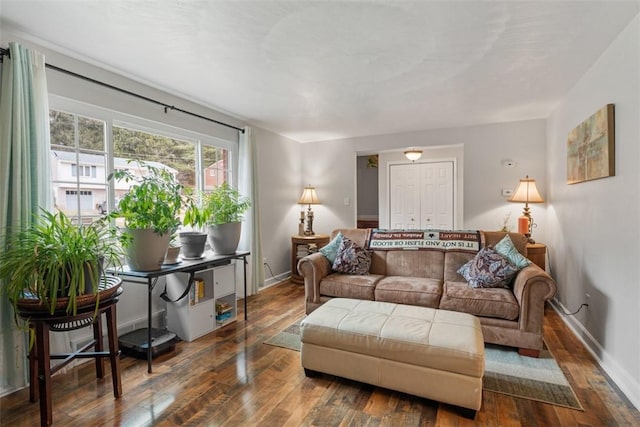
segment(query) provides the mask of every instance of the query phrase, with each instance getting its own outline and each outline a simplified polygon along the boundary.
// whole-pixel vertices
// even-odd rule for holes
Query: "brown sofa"
[[[537,357],[543,346],[543,319],[545,302],[556,294],[556,284],[547,273],[534,264],[519,271],[509,288],[471,288],[457,270],[475,255],[469,253],[436,251],[374,250],[369,275],[352,275],[333,272],[328,260],[320,253],[315,253],[300,259],[297,269],[304,278],[306,310],[308,314],[327,301],[335,297],[382,301],[471,313],[480,319],[485,342],[517,347],[521,354]],[[332,238],[340,232],[364,248],[371,229],[340,229],[332,231]],[[498,243],[507,233],[481,231],[481,246],[492,246]],[[508,233],[518,251],[526,256],[526,239],[522,234]]]

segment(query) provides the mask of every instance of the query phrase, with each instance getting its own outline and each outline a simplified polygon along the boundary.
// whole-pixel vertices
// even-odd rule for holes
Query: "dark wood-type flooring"
[[[586,410],[578,411],[485,391],[481,410],[473,421],[461,417],[456,407],[326,375],[315,378],[306,378],[301,367],[298,352],[263,344],[264,340],[282,330],[303,315],[303,287],[286,282],[249,298],[249,320],[244,322],[241,312],[236,322],[191,343],[181,342],[173,352],[154,359],[152,375],[147,373],[146,361],[128,357],[122,357],[123,398],[113,399],[110,373],[102,380],[95,380],[94,363],[86,363],[54,378],[53,413],[54,426],[173,426],[177,425],[344,426],[415,426],[422,425],[447,426],[640,426],[640,413],[612,386],[589,354],[552,309],[547,308],[545,323],[546,341]],[[1,424],[8,426],[35,426],[39,424],[39,405],[28,402],[28,388],[0,399]]]

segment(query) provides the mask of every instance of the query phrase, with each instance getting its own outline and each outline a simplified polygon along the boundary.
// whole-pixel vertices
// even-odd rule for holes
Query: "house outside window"
[[[82,165],[78,167],[78,165],[74,164],[71,165],[72,176],[75,177],[79,176],[82,177],[91,177],[96,178],[96,174],[97,168],[96,166],[92,166]]]

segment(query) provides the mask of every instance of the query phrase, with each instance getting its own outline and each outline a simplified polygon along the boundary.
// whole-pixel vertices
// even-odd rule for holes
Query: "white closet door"
[[[453,162],[438,162],[434,163],[415,163],[390,166],[390,183],[389,187],[390,215],[390,228],[403,229],[453,229],[454,223],[453,195],[454,191],[453,172]]]
[[[420,228],[420,198],[419,169],[414,167],[416,165],[391,165],[390,168],[390,228],[395,229],[413,229]]]
[[[420,220],[421,228],[426,229],[453,229],[453,162],[440,162],[438,163],[428,163],[420,164],[421,206],[421,215]]]

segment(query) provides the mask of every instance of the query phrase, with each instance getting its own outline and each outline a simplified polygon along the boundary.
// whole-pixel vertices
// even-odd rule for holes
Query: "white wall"
[[[263,254],[271,270],[265,267],[265,285],[272,284],[289,272],[291,268],[290,252],[291,248],[291,235],[297,234],[298,229],[300,205],[296,204],[302,192],[301,171],[301,152],[300,143],[259,128],[255,128],[255,137],[258,153],[258,182],[260,202],[260,216],[262,235]]]
[[[356,154],[361,153],[400,151],[408,147],[417,146],[425,149],[430,148],[463,146],[464,156],[458,164],[461,168],[462,182],[460,188],[463,192],[461,228],[495,230],[500,228],[505,214],[511,213],[510,226],[517,231],[517,217],[521,214],[523,205],[508,202],[501,195],[501,188],[514,189],[521,178],[527,175],[536,179],[543,197],[545,197],[545,120],[532,120],[516,122],[375,136],[302,144],[303,172],[316,187],[323,204],[315,208],[317,232],[328,233],[335,228],[355,226],[355,205],[344,205],[344,198],[355,199],[355,184]],[[546,234],[544,220],[545,204],[532,205],[533,217],[539,225],[533,236],[543,243]],[[518,163],[514,168],[505,168],[502,164],[503,159],[511,159]],[[386,166],[380,161],[379,171]]]
[[[548,238],[551,266],[558,285],[557,300],[571,311],[586,301],[585,293],[591,294],[588,309],[569,319],[612,378],[635,404],[640,408],[640,229],[637,224],[640,217],[640,119],[640,16],[637,16],[574,87],[547,121],[547,151],[549,203],[547,215]],[[616,176],[572,185],[566,185],[566,143],[568,132],[608,102],[615,104],[615,150]]]

